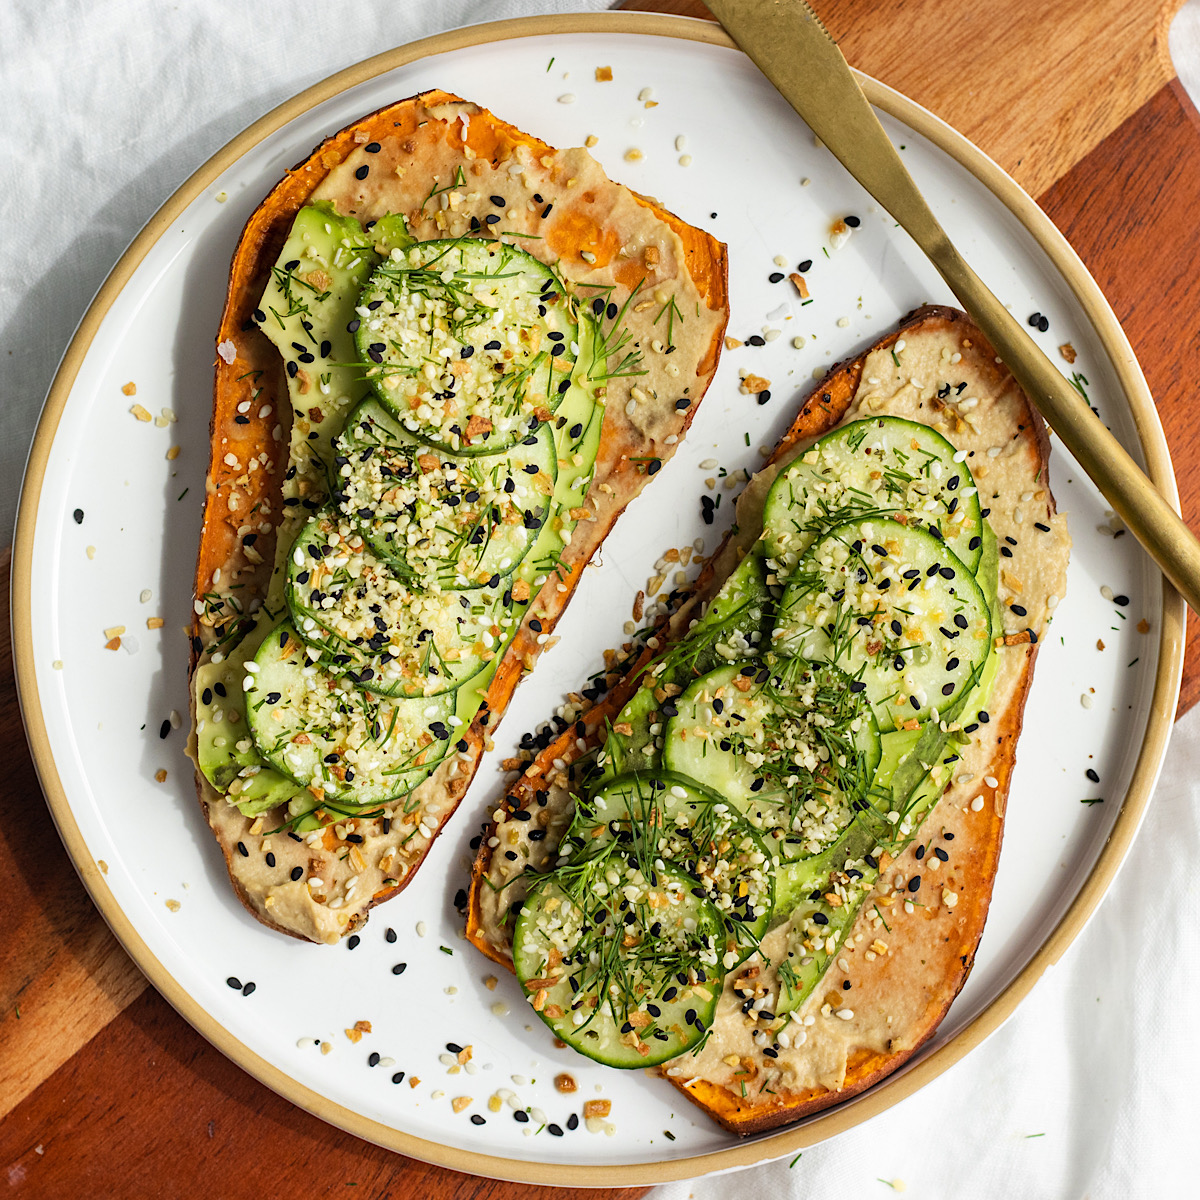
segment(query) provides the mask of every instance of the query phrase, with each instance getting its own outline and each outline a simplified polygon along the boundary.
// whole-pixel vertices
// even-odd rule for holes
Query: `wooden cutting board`
[[[130,1200],[203,1194],[221,1197],[299,1195],[416,1196],[433,1200],[640,1197],[647,1189],[545,1189],[466,1177],[403,1158],[335,1130],[275,1096],[212,1049],[152,990],[111,936],[77,880],[44,804],[24,740],[14,683],[6,588],[0,599],[0,734],[8,759],[0,784],[0,865],[7,929],[0,943],[0,1177],[18,1197],[115,1196]],[[1191,410],[1190,351],[1200,337],[1200,221],[1200,118],[1175,79],[1166,51],[1166,26],[1181,0],[977,0],[913,0],[890,6],[871,0],[816,0],[820,13],[853,64],[912,97],[965,133],[1033,193],[1085,261],[1121,319],[1154,393],[1176,465],[1185,519],[1200,528],[1200,429]],[[1191,622],[1180,712],[1200,699],[1200,641]],[[706,10],[687,0],[635,0],[624,6],[704,16]],[[937,58],[926,52],[927,30],[937,30]],[[0,551],[0,572],[7,576],[9,555]]]

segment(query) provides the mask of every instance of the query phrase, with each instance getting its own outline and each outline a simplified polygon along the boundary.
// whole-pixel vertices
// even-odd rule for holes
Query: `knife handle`
[[[1194,612],[1200,613],[1200,542],[1079,393],[1054,366],[1009,311],[996,298],[943,234],[943,244],[934,248],[923,247],[952,291],[975,321],[1060,440]]]

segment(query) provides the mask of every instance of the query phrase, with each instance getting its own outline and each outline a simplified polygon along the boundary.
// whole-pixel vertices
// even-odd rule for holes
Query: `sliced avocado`
[[[355,351],[354,333],[359,321],[355,311],[363,285],[378,261],[371,238],[354,218],[341,216],[325,201],[300,208],[259,304],[259,327],[278,349],[284,361],[293,413],[292,464],[302,474],[327,481],[333,460],[332,442],[342,427],[346,413],[369,389]]]

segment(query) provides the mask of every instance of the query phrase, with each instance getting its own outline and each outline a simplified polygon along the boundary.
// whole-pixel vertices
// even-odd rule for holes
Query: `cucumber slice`
[[[284,622],[262,643],[243,680],[248,721],[258,751],[279,772],[315,793],[318,800],[330,799],[354,806],[373,805],[412,792],[450,752],[451,732],[448,720],[454,709],[454,695],[392,701],[365,694],[322,671],[289,623]]]
[[[639,862],[662,860],[684,869],[719,911],[725,930],[722,966],[729,971],[755,950],[766,931],[773,907],[773,869],[770,851],[731,803],[679,776],[659,773],[623,776],[613,780],[589,799],[578,804],[571,830],[558,852],[563,855],[596,854],[614,840]]]
[[[931,724],[920,739],[927,749],[940,747],[928,757],[943,764],[939,779],[923,769],[912,788],[894,790],[890,807],[850,826],[843,840],[817,858],[785,868],[777,882],[777,893],[787,904],[786,954],[778,971],[780,990],[775,1012],[782,1015],[799,1007],[809,995],[839,951],[880,874],[880,864],[875,852],[882,846],[894,856],[900,852],[944,790],[951,771],[946,770],[946,738]],[[901,813],[910,833],[898,837],[893,827],[877,820],[885,812]],[[775,912],[782,910],[778,899]],[[887,921],[886,911],[879,914]]]
[[[969,469],[954,446],[932,428],[903,418],[884,416],[852,422],[822,437],[782,472],[771,487],[764,509],[764,538],[769,556],[777,562],[783,575],[790,572],[815,540],[836,526],[852,521],[904,512],[911,522],[941,537],[973,573],[979,563],[982,545],[982,520],[977,490]]]
[[[663,753],[664,767],[699,782],[739,807],[783,858],[811,857],[836,842],[857,811],[863,810],[881,752],[879,732],[862,684],[828,665],[787,658],[769,666],[761,662],[738,663],[716,670],[692,684],[677,701],[677,714],[666,726]]]
[[[505,455],[470,457],[441,455],[411,436],[375,401],[366,401],[352,413],[335,458],[338,480],[333,500],[345,519],[355,522],[374,554],[388,563],[393,572],[419,588],[452,588],[462,590],[499,584],[500,578],[514,571],[532,545],[548,514],[557,472],[557,458],[551,431],[545,426],[528,435]]]
[[[492,588],[467,592],[420,592],[400,580],[368,549],[357,527],[329,513],[313,519],[300,533],[290,555],[287,595],[289,609],[301,639],[321,652],[323,666],[358,686],[388,696],[433,696],[452,691],[483,670],[512,632],[511,595],[503,578]]]
[[[940,541],[926,531],[885,518],[843,524],[813,544],[790,578],[772,637],[780,653],[833,663],[864,683],[882,729],[895,728],[946,710],[953,706],[991,649],[991,619],[988,602],[970,570]]]
[[[392,253],[372,274],[361,294],[355,336],[360,360],[378,399],[418,438],[455,454],[492,454],[511,447],[546,418],[569,387],[579,349],[578,323],[574,303],[553,271],[522,250],[499,241],[463,238],[417,243],[405,251]]]
[[[611,732],[605,744],[604,779],[635,770],[652,770],[660,764],[661,733],[655,713],[669,720],[676,712],[675,696],[697,676],[731,660],[744,660],[766,642],[774,616],[774,605],[762,557],[751,553],[739,564],[685,638],[667,653],[661,669],[648,676],[642,688],[625,705],[613,726],[630,729],[628,734]],[[660,702],[653,693],[665,691],[666,699]]]
[[[630,1069],[657,1065],[697,1045],[712,1024],[721,988],[719,958],[724,935],[717,909],[682,869],[638,864],[611,843],[603,853],[533,881],[514,930],[514,963],[516,974],[539,1015],[559,1038],[588,1057],[611,1066]]]
[[[782,866],[776,878],[775,917],[789,917],[786,955],[779,969],[780,994],[775,1011],[781,1015],[799,1007],[815,987],[842,944],[879,877],[881,848],[896,857],[914,836],[953,776],[961,734],[944,732],[942,725],[931,720],[921,729],[883,734],[889,750],[878,772],[869,807],[859,814],[838,843],[814,858]],[[993,650],[985,663],[975,671],[971,685],[944,715],[949,724],[978,709],[990,688],[998,656]]]

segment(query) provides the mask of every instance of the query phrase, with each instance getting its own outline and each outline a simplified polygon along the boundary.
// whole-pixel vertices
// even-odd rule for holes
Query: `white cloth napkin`
[[[146,0],[4,0],[0,7],[0,92],[8,118],[0,126],[0,224],[5,266],[0,273],[0,530],[11,524],[28,443],[55,367],[89,299],[128,242],[187,175],[249,122],[305,86],[380,50],[457,25],[530,13],[603,9],[607,0],[271,0],[168,5]],[[1200,1089],[1189,1032],[1200,1005],[1197,997],[1200,901],[1200,830],[1194,769],[1200,759],[1199,712],[1180,723],[1146,824],[1124,870],[1087,931],[993,1039],[917,1095],[857,1130],[804,1153],[799,1162],[659,1188],[654,1200],[740,1196],[883,1197],[904,1185],[912,1196],[961,1200],[996,1197],[1180,1197],[1200,1194],[1192,1158]],[[1189,0],[1171,42],[1186,77],[1200,83],[1200,0]]]

